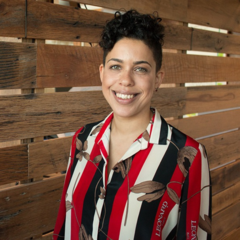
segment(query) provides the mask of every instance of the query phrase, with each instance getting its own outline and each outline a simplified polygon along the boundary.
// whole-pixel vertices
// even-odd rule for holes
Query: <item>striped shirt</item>
[[[103,121],[86,125],[78,130],[73,137],[70,156],[59,211],[53,236],[54,240],[66,239],[71,240],[79,239],[88,240],[119,239],[123,240],[174,239],[196,239],[200,240],[211,239],[211,195],[209,171],[206,153],[202,145],[168,124],[159,114],[157,110],[153,109],[154,114],[147,128],[132,144],[124,155],[107,175],[107,168],[109,151],[110,125],[113,116],[113,112]]]

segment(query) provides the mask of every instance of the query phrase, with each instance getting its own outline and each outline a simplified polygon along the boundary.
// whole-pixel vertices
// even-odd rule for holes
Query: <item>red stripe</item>
[[[88,161],[84,169],[81,177],[75,189],[73,196],[73,201],[75,209],[75,211],[73,207],[71,210],[71,239],[73,240],[78,239],[79,230],[79,226],[81,226],[82,216],[83,207],[85,196],[91,183],[97,169],[95,165],[89,161]],[[91,152],[90,157],[91,161],[93,158],[101,154],[100,153],[99,146],[95,143]],[[100,163],[96,164],[98,166],[99,164]],[[77,214],[77,218],[76,220],[76,216]]]
[[[195,238],[197,229],[198,228],[198,224],[200,209],[201,192],[190,199],[189,198],[195,194],[197,192],[201,190],[201,154],[198,148],[198,143],[192,139],[188,137],[187,140],[186,145],[188,146],[192,146],[198,150],[198,152],[190,168],[189,173],[189,177],[188,196],[187,207],[186,228],[186,234],[189,234],[190,238],[190,239],[197,239],[197,237]]]
[[[119,189],[115,197],[109,222],[108,233],[107,235],[112,239],[119,239],[119,237],[121,226],[122,218],[125,218],[125,214],[123,217],[124,210],[127,202],[128,190],[128,181],[126,176],[125,179],[122,185]],[[149,148],[139,151],[135,156],[130,170],[128,174],[129,180],[129,188],[133,186],[134,186],[136,180],[151,150],[153,145],[151,143],[149,147]]]
[[[76,137],[83,128],[82,126],[76,133],[75,133],[72,140],[71,151],[71,155],[70,162],[67,173],[66,173],[64,185],[61,200],[58,215],[54,231],[55,234],[59,234],[62,227],[63,226],[66,214],[66,208],[65,201],[66,193],[69,183],[71,175],[71,168],[73,163],[73,159],[75,154],[76,144]],[[54,235],[53,234],[53,238],[54,240],[58,238],[58,236]]]
[[[157,240],[162,239],[162,230],[164,227],[168,218],[168,216],[171,211],[175,205],[176,204],[169,196],[166,190],[160,202],[156,215],[152,232],[151,240]],[[171,183],[168,184],[168,187],[174,190],[177,194],[180,199],[181,194],[181,190],[182,188],[181,184],[175,183],[173,182],[178,182],[182,183],[185,179],[184,176],[178,166],[175,169],[170,181]]]

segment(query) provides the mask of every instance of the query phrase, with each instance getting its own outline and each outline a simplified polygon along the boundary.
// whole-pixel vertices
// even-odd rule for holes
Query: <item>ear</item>
[[[101,83],[103,81],[103,77],[104,67],[102,63],[99,67],[99,71]]]
[[[156,75],[155,84],[155,89],[159,88],[163,81],[165,73],[164,72],[161,68],[157,73]]]

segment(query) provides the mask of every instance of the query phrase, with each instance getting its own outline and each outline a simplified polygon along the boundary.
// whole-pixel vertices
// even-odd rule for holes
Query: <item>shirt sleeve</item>
[[[67,169],[66,173],[65,178],[62,195],[61,198],[60,205],[57,217],[53,235],[53,240],[60,240],[64,239],[65,226],[66,210],[66,203],[65,205],[66,193],[71,179],[72,173],[72,168],[74,161],[75,152],[76,146],[76,138],[78,134],[82,129],[82,128],[78,130],[73,137],[71,146]]]
[[[207,159],[207,155],[205,149],[203,145],[199,144],[196,155],[191,165],[190,165],[188,174],[183,184],[181,201],[180,206],[179,219],[177,229],[177,240],[195,239],[202,240],[211,240],[211,194],[210,177],[210,173]]]

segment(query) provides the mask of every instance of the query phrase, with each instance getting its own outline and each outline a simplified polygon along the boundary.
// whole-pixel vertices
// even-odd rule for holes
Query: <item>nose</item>
[[[120,77],[120,84],[124,86],[133,86],[134,84],[133,74],[132,74],[131,70],[127,70],[123,71]]]

